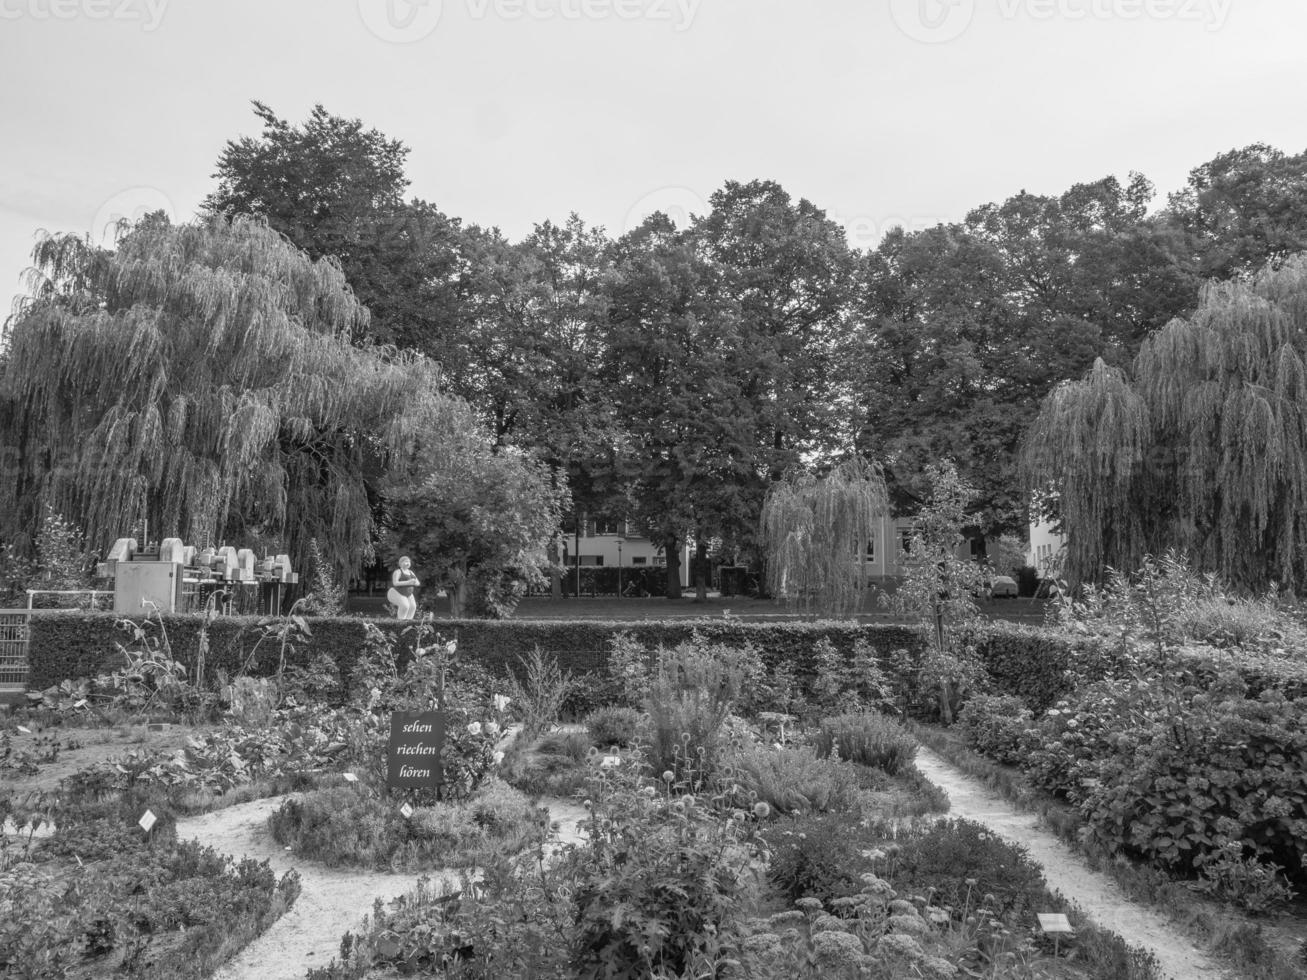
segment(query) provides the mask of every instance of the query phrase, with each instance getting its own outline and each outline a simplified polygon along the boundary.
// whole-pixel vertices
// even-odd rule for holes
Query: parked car
[[[1018,594],[1018,586],[1015,579],[1009,576],[995,576],[991,582],[990,593],[992,598],[1016,598]]]

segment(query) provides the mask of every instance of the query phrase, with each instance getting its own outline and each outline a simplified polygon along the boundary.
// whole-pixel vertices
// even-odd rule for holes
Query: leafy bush
[[[916,740],[896,721],[873,712],[858,712],[823,720],[815,742],[817,754],[825,758],[837,752],[839,758],[880,769],[890,775],[896,775],[911,763],[916,751]]]
[[[608,707],[592,712],[584,721],[593,743],[602,746],[614,745],[623,746],[634,744],[645,724],[641,713],[633,708],[619,707]]]
[[[136,827],[136,840],[121,851],[103,856],[105,840],[92,853],[75,851],[82,863],[73,867],[77,887],[68,887],[67,871],[48,870],[47,862],[63,858],[63,852],[43,847],[29,873],[6,873],[6,888],[0,892],[0,972],[20,977],[107,976],[194,980],[210,975],[219,964],[265,929],[292,905],[299,893],[298,875],[291,871],[278,880],[267,864],[248,860],[236,862],[194,842],[178,842],[169,828],[155,828],[147,847],[144,833]],[[84,843],[93,836],[88,823],[81,823]],[[107,812],[101,816],[117,827],[117,816]]]
[[[592,786],[592,819],[587,840],[564,859],[563,875],[570,880],[575,902],[575,932],[572,940],[574,976],[586,980],[617,977],[680,976],[690,968],[716,976],[729,952],[723,938],[740,917],[758,882],[752,865],[762,857],[761,843],[747,820],[725,819],[697,795],[674,796],[641,787],[632,770],[623,765]]]
[[[1014,695],[978,695],[970,700],[958,716],[958,727],[967,744],[979,753],[1007,765],[1020,765],[1028,753],[1028,731],[1034,727],[1032,712],[1020,698]]]
[[[808,748],[776,749],[760,746],[739,748],[722,758],[723,782],[726,774],[753,800],[764,802],[779,814],[795,814],[811,811],[844,813],[858,806],[858,774],[848,763],[818,757]]]
[[[1307,702],[1289,702],[1273,691],[1252,702],[1230,692],[1194,693],[1192,688],[1166,702],[1168,710],[1116,735],[1115,751],[1101,760],[1079,805],[1094,838],[1109,848],[1136,855],[1173,870],[1192,873],[1228,855],[1230,844],[1238,845],[1238,853],[1284,868],[1293,885],[1307,884],[1307,793],[1302,774],[1307,771]]]
[[[1038,720],[1024,768],[1035,784],[1074,803],[1079,802],[1098,775],[1098,763],[1114,754],[1120,746],[1126,749],[1133,733],[1145,726],[1150,718],[1163,714],[1162,706],[1173,693],[1173,685],[1164,679],[1144,676],[1138,678],[1100,681],[1085,688],[1071,699],[1059,702]]]
[[[772,885],[791,902],[807,897],[815,897],[824,903],[856,893],[861,887],[860,874],[870,870],[869,841],[861,835],[860,825],[839,814],[807,813],[777,822],[761,832],[772,851],[767,875]]]
[[[524,796],[498,780],[488,780],[464,802],[446,802],[415,808],[410,818],[403,817],[392,800],[379,798],[358,784],[324,789],[286,800],[268,822],[273,836],[280,843],[290,846],[297,855],[333,866],[354,865],[408,872],[446,867],[460,867],[483,859],[488,850],[519,850],[544,831],[541,817]]]
[[[1047,895],[1040,866],[1030,859],[1025,848],[1007,841],[981,825],[964,819],[946,819],[914,826],[890,840],[886,833],[872,869],[902,894],[929,894],[934,905],[953,908],[955,914],[965,906],[968,894],[987,896],[985,904],[1005,921],[1028,920],[1035,912],[1045,910],[1041,905]]]

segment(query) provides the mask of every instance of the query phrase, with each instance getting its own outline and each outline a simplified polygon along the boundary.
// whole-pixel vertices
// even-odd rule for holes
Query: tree
[[[302,568],[310,538],[321,540],[334,567],[355,572],[370,552],[372,527],[367,476],[384,464],[386,435],[407,411],[446,405],[427,362],[351,346],[348,340],[368,318],[333,261],[312,261],[261,221],[216,219],[175,227],[156,214],[131,229],[111,252],[72,236],[47,237],[34,251],[33,297],[7,325],[11,359],[0,401],[6,416],[0,451],[15,462],[3,495],[17,503],[0,514],[0,535],[10,540],[48,506],[82,525],[93,548],[103,548],[119,536],[177,534],[193,542],[241,542],[259,549],[286,549]]]
[[[863,261],[858,321],[844,363],[861,417],[857,445],[862,452],[887,461],[887,477],[897,512],[912,513],[927,495],[926,463],[948,456],[978,492],[968,524],[987,535],[1018,530],[1026,523],[1026,502],[1019,490],[1018,458],[1021,438],[1043,397],[1060,381],[1080,375],[1100,356],[1110,363],[1127,363],[1146,335],[1192,305],[1193,278],[1177,264],[1181,251],[1174,231],[1149,219],[1146,208],[1154,190],[1143,177],[1135,174],[1125,187],[1113,177],[1075,186],[1058,197],[1022,194],[973,210],[963,222],[912,233],[893,232]]]
[[[768,591],[828,616],[846,616],[857,610],[866,586],[865,563],[860,559],[867,542],[874,539],[876,525],[887,509],[886,487],[878,467],[856,458],[837,465],[821,478],[805,473],[792,474],[771,486],[762,509],[760,539],[765,550]]]
[[[1178,226],[1184,237],[1187,263],[1204,280],[1251,276],[1269,262],[1277,264],[1307,248],[1307,152],[1290,155],[1260,142],[1222,154],[1191,171],[1186,188],[1170,197],[1165,219]]]
[[[355,325],[357,331],[367,330],[367,339],[422,351],[455,371],[463,365],[456,357],[461,315],[462,233],[458,222],[422,200],[404,201],[409,182],[403,171],[409,148],[356,120],[333,116],[318,104],[303,125],[294,126],[276,116],[272,109],[257,100],[252,105],[264,128],[260,138],[245,137],[227,142],[216,166],[217,187],[201,205],[207,215],[260,216],[315,260],[335,256],[359,300],[371,311],[371,320]],[[358,331],[353,340],[366,339]]]
[[[393,557],[407,553],[425,573],[428,589],[441,581],[448,589],[455,618],[469,614],[499,618],[510,615],[529,584],[543,584],[549,543],[560,527],[563,511],[570,505],[565,479],[546,465],[517,449],[495,449],[481,437],[469,410],[415,426],[382,490],[386,506],[384,545]]]
[[[609,294],[602,374],[618,432],[605,465],[593,476],[597,494],[625,512],[612,516],[632,519],[654,540],[662,543],[667,559],[668,597],[680,597],[680,545],[692,536],[700,545],[700,560],[712,536],[733,543],[752,538],[767,478],[767,460],[759,462],[756,405],[744,396],[742,379],[735,371],[743,352],[739,318],[720,290],[721,269],[705,257],[663,216],[655,216],[618,243]]]
[[[1307,580],[1307,329],[1307,257],[1299,256],[1252,278],[1205,286],[1194,316],[1173,321],[1148,339],[1134,362],[1132,377],[1098,363],[1083,381],[1062,386],[1050,396],[1030,434],[1025,451],[1025,469],[1031,487],[1055,489],[1068,539],[1067,572],[1073,582],[1099,580],[1106,564],[1122,570],[1140,566],[1143,556],[1173,549],[1188,552],[1198,569],[1215,572],[1241,588],[1259,590],[1271,582],[1296,590]]]
[[[983,679],[983,669],[977,664],[971,650],[959,650],[953,637],[956,627],[974,618],[978,612],[975,597],[984,583],[985,571],[979,564],[958,557],[958,548],[965,540],[962,532],[968,508],[977,492],[960,477],[954,462],[947,460],[928,466],[929,497],[916,518],[902,581],[889,600],[893,609],[933,629],[935,642],[922,661],[922,678],[938,685],[941,715],[946,725],[952,722],[955,696]]]

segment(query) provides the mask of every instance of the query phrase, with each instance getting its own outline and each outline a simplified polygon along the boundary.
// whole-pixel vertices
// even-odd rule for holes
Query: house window
[[[594,535],[615,535],[620,534],[621,522],[605,519],[599,519],[594,522],[593,527],[593,531]]]
[[[905,529],[901,531],[900,541],[901,545],[901,550],[903,554],[912,554],[914,539],[916,535],[915,529]]]
[[[875,563],[876,559],[876,543],[874,537],[867,541],[862,557],[863,563]],[[856,541],[853,547],[856,556],[857,550]]]
[[[635,566],[647,565],[647,558],[643,556],[638,556],[631,559],[631,564]]]

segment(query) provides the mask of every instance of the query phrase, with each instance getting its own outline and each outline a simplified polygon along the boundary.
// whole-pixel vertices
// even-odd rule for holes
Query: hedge
[[[675,645],[697,633],[710,642],[734,645],[753,644],[768,665],[788,660],[800,677],[814,674],[811,651],[823,637],[847,656],[860,636],[869,641],[888,670],[909,674],[912,665],[892,656],[895,650],[920,650],[921,633],[909,626],[844,622],[746,622],[720,617],[716,619],[619,622],[600,620],[436,620],[435,629],[444,638],[457,638],[461,656],[502,674],[537,646],[555,658],[561,668],[580,675],[604,670],[613,635],[625,631],[646,646]],[[66,611],[36,614],[32,617],[29,689],[42,690],[63,681],[107,671],[122,661],[114,643],[126,643],[131,637],[116,627],[121,617],[107,612]],[[412,637],[399,635],[414,624],[384,619],[308,617],[312,640],[307,646],[288,649],[287,664],[305,663],[323,651],[336,661],[346,682],[363,649],[365,622],[397,637],[400,650],[412,644]],[[268,621],[252,617],[218,617],[210,622],[206,675],[221,669],[233,676],[243,668],[261,634],[259,624]],[[202,618],[197,615],[166,615],[161,618],[175,658],[192,670],[195,664]],[[248,669],[256,675],[275,671],[280,651],[276,640],[264,640]]]
[[[802,679],[813,677],[812,651],[823,638],[847,657],[860,637],[870,643],[886,670],[913,689],[916,658],[925,640],[916,628],[899,625],[828,621],[745,622],[724,617],[713,619],[621,622],[602,620],[436,620],[435,629],[445,638],[458,638],[460,655],[502,675],[537,645],[564,669],[578,675],[602,672],[614,634],[625,631],[647,647],[674,646],[696,633],[711,642],[733,645],[753,644],[768,665],[788,661]],[[1000,693],[1016,694],[1038,714],[1070,692],[1069,668],[1092,678],[1109,675],[1119,663],[1115,650],[1095,639],[1071,637],[1041,628],[994,621],[963,630],[959,638],[973,645]],[[29,690],[41,690],[60,682],[106,671],[121,662],[114,643],[130,639],[114,626],[120,617],[108,612],[64,611],[32,615]],[[288,664],[304,663],[323,651],[335,660],[346,683],[363,649],[365,622],[396,636],[399,650],[411,645],[412,637],[399,635],[414,624],[394,620],[344,617],[307,619],[314,638],[307,646],[288,650]],[[1307,663],[1278,658],[1224,654],[1217,651],[1190,651],[1182,655],[1198,677],[1214,677],[1219,670],[1234,667],[1244,676],[1253,696],[1266,688],[1280,688],[1290,698],[1307,696]],[[251,617],[219,617],[210,623],[206,673],[238,674],[254,650],[264,620]],[[201,616],[169,615],[162,617],[176,659],[193,669],[197,653]],[[275,640],[263,640],[248,670],[265,675],[276,669],[280,650]],[[909,650],[908,659],[892,654]]]
[[[962,632],[961,639],[972,644],[1000,693],[1018,695],[1037,715],[1071,692],[1070,670],[1074,667],[1079,675],[1093,681],[1119,672],[1123,661],[1120,649],[1100,638],[1072,636],[1052,630],[997,621],[983,623]],[[1226,651],[1213,648],[1182,648],[1176,655],[1179,666],[1191,671],[1199,685],[1208,686],[1220,673],[1235,669],[1248,686],[1248,698],[1256,698],[1263,690],[1278,689],[1290,700],[1307,697],[1307,659],[1290,655],[1280,656],[1243,651]]]

